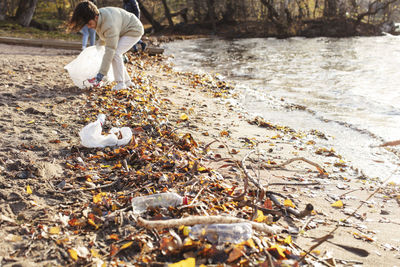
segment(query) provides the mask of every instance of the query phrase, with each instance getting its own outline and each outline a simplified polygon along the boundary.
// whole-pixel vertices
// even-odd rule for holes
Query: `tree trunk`
[[[216,29],[215,12],[215,0],[207,0],[208,10],[208,16],[211,22],[212,26],[212,30],[214,34],[216,33],[217,29]]]
[[[0,0],[0,21],[5,20],[6,16],[7,5],[7,1],[5,0]]]
[[[337,14],[338,5],[337,0],[325,0],[324,9],[324,16],[327,17],[335,17]]]
[[[155,20],[151,14],[145,7],[142,3],[141,0],[138,0],[139,7],[143,15],[148,21],[152,26],[155,31],[158,31],[162,29],[162,27],[160,23]]]
[[[199,0],[193,0],[193,8],[195,21],[201,21],[201,13],[200,9],[201,11]]]
[[[171,28],[175,26],[174,25],[171,15],[170,10],[166,1],[167,0],[162,0],[163,6],[164,6],[165,14],[168,20],[169,24],[169,25]]]
[[[16,21],[21,25],[25,27],[28,27],[32,19],[38,0],[20,0],[18,8],[16,14]]]

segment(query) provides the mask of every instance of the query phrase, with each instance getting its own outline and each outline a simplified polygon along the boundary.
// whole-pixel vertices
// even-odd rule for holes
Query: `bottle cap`
[[[188,200],[186,196],[184,197],[183,198],[183,205],[188,205]]]

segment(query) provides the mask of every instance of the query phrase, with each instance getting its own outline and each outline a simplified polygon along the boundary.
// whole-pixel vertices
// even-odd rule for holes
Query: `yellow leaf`
[[[338,208],[343,208],[343,206],[344,206],[342,201],[340,200],[337,201],[330,205],[333,207]]]
[[[120,250],[126,249],[126,248],[130,247],[133,243],[133,241],[129,241],[131,242],[128,242],[121,246]]]
[[[286,207],[290,207],[295,208],[295,206],[291,200],[290,199],[286,199],[285,201],[284,199],[284,206]]]
[[[198,171],[201,172],[203,172],[207,170],[206,168],[202,167],[198,167]]]
[[[100,227],[91,219],[88,219],[88,223],[93,226],[94,226],[96,230]]]
[[[102,192],[94,196],[93,197],[93,203],[97,204],[98,203],[102,201],[102,198],[106,196],[107,194],[104,192]]]
[[[27,194],[32,194],[32,191],[30,186],[28,184],[26,188]]]
[[[100,258],[101,257],[97,250],[93,249],[89,250],[91,251],[91,255],[96,258]]]
[[[51,227],[49,230],[49,234],[59,234],[60,232],[60,228],[56,226],[55,227]]]
[[[188,119],[188,118],[187,114],[183,113],[180,115],[180,120],[183,121],[189,120]]]
[[[170,264],[167,266],[172,267],[194,267],[196,266],[195,262],[195,258],[187,258],[187,259],[180,261],[176,263]]]
[[[35,122],[35,120],[30,120],[32,121],[27,122],[27,124],[31,124]]]
[[[286,258],[286,256],[284,252],[285,250],[281,247],[280,246],[275,244],[276,245],[273,245],[269,248],[267,249],[268,251],[275,250],[277,251],[279,255],[283,258]]]
[[[262,222],[267,218],[263,213],[261,210],[257,210],[257,218],[254,220],[257,222]]]
[[[190,232],[191,228],[186,226],[183,228],[183,232],[184,236],[188,236]]]
[[[78,255],[76,250],[72,249],[68,249],[68,251],[70,255],[71,258],[76,261],[78,260]]]
[[[318,250],[314,250],[312,251],[311,252],[311,253],[317,256],[318,256],[322,253]]]
[[[290,235],[289,235],[284,239],[284,243],[288,244],[288,245],[292,244],[292,239]]]

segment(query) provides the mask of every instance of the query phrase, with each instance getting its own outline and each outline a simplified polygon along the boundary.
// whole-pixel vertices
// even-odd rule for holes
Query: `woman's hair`
[[[69,22],[68,29],[69,31],[73,31],[76,32],[82,29],[90,20],[94,20],[99,14],[99,10],[97,8],[95,4],[90,1],[83,1],[77,5]]]

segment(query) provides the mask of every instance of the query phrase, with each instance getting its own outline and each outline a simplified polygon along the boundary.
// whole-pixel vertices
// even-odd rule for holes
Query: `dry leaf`
[[[75,261],[79,260],[78,259],[78,255],[76,250],[74,249],[68,249],[69,254],[71,258]]]
[[[171,267],[195,267],[196,265],[195,258],[189,257],[191,258],[188,258],[184,260],[180,261],[176,263],[169,264],[168,266]]]
[[[228,263],[230,263],[237,260],[237,259],[241,257],[244,253],[241,247],[237,247],[237,246],[232,249],[232,250],[229,254],[229,258],[227,260]]]
[[[286,207],[290,207],[295,208],[295,206],[291,200],[289,199],[285,199],[284,202],[284,206]]]
[[[28,185],[27,184],[26,190],[27,194],[32,194],[32,191],[30,186]]]
[[[343,208],[344,205],[342,201],[340,200],[337,201],[331,204],[332,207],[337,208]]]

